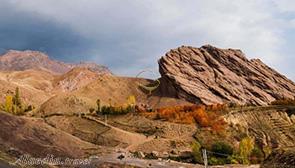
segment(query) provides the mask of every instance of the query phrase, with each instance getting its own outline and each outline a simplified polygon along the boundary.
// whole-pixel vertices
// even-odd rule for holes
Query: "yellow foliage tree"
[[[253,138],[249,137],[245,137],[245,138],[241,140],[239,147],[240,156],[242,157],[243,164],[249,164],[249,158],[251,153],[254,148],[255,143]]]
[[[6,97],[5,104],[5,111],[8,112],[12,113],[13,111],[13,97],[11,95],[7,95]]]
[[[0,104],[0,109],[4,110],[4,111],[18,115],[22,115],[24,112],[33,110],[33,106],[32,105],[26,106],[28,105],[23,104],[20,96],[20,92],[18,87],[17,87],[14,95],[11,94],[13,93],[9,93],[5,98],[5,102],[1,105]]]
[[[130,95],[127,99],[127,103],[132,106],[135,106],[136,104],[136,99],[134,95]]]

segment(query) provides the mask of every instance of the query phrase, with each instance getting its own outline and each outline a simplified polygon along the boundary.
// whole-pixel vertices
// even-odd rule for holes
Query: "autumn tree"
[[[255,143],[253,138],[249,137],[246,137],[242,139],[239,145],[239,151],[240,155],[242,158],[243,165],[244,164],[249,164],[249,158],[251,154],[251,153],[254,148]]]
[[[200,108],[196,109],[193,113],[195,119],[200,126],[204,127],[208,127],[209,125],[209,119],[208,115],[204,109]]]
[[[130,95],[127,99],[127,103],[129,107],[127,108],[131,108],[130,109],[133,113],[135,111],[136,99],[134,95]]]
[[[13,97],[11,95],[7,95],[5,101],[5,111],[8,112],[12,113],[13,111]]]
[[[21,99],[20,92],[19,88],[17,87],[14,94],[12,93],[8,93],[8,95],[6,96],[4,104],[1,106],[3,107],[2,109],[7,112],[19,115],[23,114],[25,112],[32,111],[34,108],[35,107],[31,105],[27,106],[26,104],[23,104]]]
[[[136,103],[136,99],[134,95],[130,95],[127,99],[127,103],[130,105],[134,106]]]

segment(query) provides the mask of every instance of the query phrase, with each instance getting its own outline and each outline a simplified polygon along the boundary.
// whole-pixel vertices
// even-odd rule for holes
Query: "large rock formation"
[[[159,68],[162,78],[162,88],[168,89],[169,92],[173,92],[180,98],[193,102],[209,104],[232,102],[240,104],[244,104],[248,103],[252,104],[263,105],[267,104],[277,99],[288,98],[293,98],[295,95],[295,84],[284,76],[266,65],[258,59],[248,60],[240,50],[228,49],[221,49],[208,45],[197,48],[185,46],[174,49],[169,52],[159,60]]]
[[[11,71],[21,71],[29,69],[41,69],[56,73],[61,74],[65,73],[76,67],[80,67],[87,68],[92,71],[100,74],[103,73],[111,73],[108,69],[107,67],[95,64],[96,63],[87,63],[83,62],[76,64],[71,64],[58,61],[50,59],[47,55],[41,52],[37,51],[32,51],[28,50],[24,51],[10,50],[8,52],[1,56],[0,57],[0,70]]]

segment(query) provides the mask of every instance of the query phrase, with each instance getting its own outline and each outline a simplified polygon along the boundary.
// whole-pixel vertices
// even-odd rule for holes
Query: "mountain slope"
[[[39,112],[45,115],[56,113],[69,114],[76,112],[87,112],[90,107],[96,108],[96,100],[100,99],[102,105],[122,105],[127,103],[127,98],[132,95],[136,97],[136,101],[137,105],[144,104],[154,108],[159,107],[174,105],[187,104],[191,104],[187,102],[176,98],[165,93],[160,91],[160,89],[155,90],[153,94],[149,95],[138,86],[141,84],[145,85],[151,83],[152,81],[147,79],[139,78],[123,77],[119,77],[111,75],[100,75],[95,78],[91,78],[91,82],[90,82],[91,73],[82,76],[89,81],[87,84],[75,76],[70,76],[76,73],[69,72],[67,76],[60,76],[56,79],[61,79],[62,83],[66,83],[61,86],[67,86],[66,84],[73,83],[73,86],[80,86],[76,89],[72,90],[68,90],[64,93],[59,92],[53,97],[49,99],[41,105]],[[55,91],[61,90],[60,85],[57,85]],[[85,73],[88,71],[81,71]],[[77,83],[75,81],[81,81]]]
[[[98,153],[97,151],[101,152],[104,149],[101,149],[97,146],[88,142],[83,141],[78,138],[73,136],[58,129],[54,128],[47,124],[42,119],[25,117],[20,117],[14,116],[4,112],[0,112],[0,117],[1,121],[6,121],[0,123],[1,130],[0,134],[0,138],[1,150],[4,148],[8,149],[11,148],[22,154],[30,154],[37,157],[46,157],[48,154],[56,156],[65,157],[85,157],[89,152],[93,152]]]
[[[174,49],[169,52],[159,60],[159,69],[163,80],[162,84],[167,88],[172,88],[179,98],[182,98],[192,102],[208,104],[232,102],[243,104],[248,104],[265,105],[277,99],[288,98],[293,98],[295,95],[295,85],[293,82],[266,65],[258,59],[248,60],[240,50],[228,49],[220,49],[209,45],[198,48],[184,46]]]
[[[26,70],[24,71],[18,71],[0,72],[0,101],[2,104],[5,100],[6,95],[8,95],[15,91],[17,87],[20,89],[22,99],[25,103],[35,105],[33,106],[38,106],[52,96],[53,96],[51,92],[53,88],[52,81],[55,77],[56,76],[46,71]]]
[[[58,61],[50,59],[47,55],[41,52],[37,51],[32,51],[28,50],[24,51],[9,50],[8,52],[1,56],[0,57],[0,70],[5,71],[20,71],[30,69],[41,69],[45,70],[59,74],[62,74],[67,72],[76,67],[82,67],[87,68],[92,71],[94,72],[101,73],[111,73],[108,69],[107,67],[95,64],[96,63],[83,63],[83,62],[76,64],[71,64]]]

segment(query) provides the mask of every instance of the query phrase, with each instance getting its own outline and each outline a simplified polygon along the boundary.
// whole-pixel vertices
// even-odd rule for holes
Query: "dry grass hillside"
[[[0,83],[2,87],[0,89],[2,103],[4,101],[5,97],[8,93],[14,92],[17,87],[20,89],[22,99],[29,104],[33,104],[36,108],[40,107],[40,111],[44,113],[61,112],[87,112],[91,107],[95,108],[96,104],[95,103],[97,99],[100,99],[103,104],[122,105],[126,103],[126,99],[131,95],[135,96],[136,100],[138,104],[145,104],[151,107],[157,107],[182,104],[186,104],[187,102],[176,98],[167,94],[159,89],[157,89],[151,94],[141,88],[140,85],[146,85],[152,83],[151,80],[139,78],[119,77],[107,74],[98,74],[86,68],[75,68],[70,71],[61,75],[54,74],[50,72],[42,70],[7,71],[0,72]]]
[[[150,96],[146,91],[141,89],[139,85],[142,84],[146,85],[152,82],[151,80],[139,78],[122,77],[118,77],[109,75],[98,75],[95,79],[87,77],[87,74],[85,78],[89,79],[88,82],[81,80],[80,84],[81,88],[77,88],[72,91],[68,91],[65,93],[61,93],[57,94],[49,99],[41,105],[39,111],[43,114],[50,114],[54,112],[61,112],[65,113],[80,112],[84,113],[88,111],[91,107],[96,109],[96,102],[98,98],[101,101],[102,105],[107,105],[111,104],[116,106],[126,104],[127,100],[129,96],[133,95],[136,99],[137,104],[145,104],[153,108],[172,105],[185,104],[190,104],[185,101],[169,96],[166,97],[164,93],[163,95],[160,90],[156,90]],[[71,81],[72,76],[71,74],[69,78],[64,76],[57,78],[63,81]],[[77,82],[73,82],[76,87]]]
[[[0,72],[0,80],[1,86],[0,90],[1,96],[1,100],[4,100],[5,96],[10,92],[14,92],[17,87],[19,87],[20,91],[21,91],[23,100],[31,104],[33,104],[37,106],[41,104],[53,95],[51,93],[53,87],[52,86],[52,80],[56,77],[52,74],[45,71],[27,70],[25,71],[10,71]]]
[[[99,75],[96,73],[86,68],[73,68],[73,69],[66,73],[56,77],[54,80],[53,84],[56,92],[60,91],[61,92],[68,92],[76,90],[84,86],[97,79]]]
[[[0,137],[1,151],[5,150],[8,154],[10,150],[14,150],[10,152],[19,155],[27,153],[37,157],[44,157],[48,154],[52,154],[58,157],[84,157],[90,154],[96,154],[104,150],[97,146],[88,142],[82,140],[67,133],[53,127],[45,123],[44,120],[36,118],[18,117],[13,116],[4,112],[0,112],[0,117],[1,121],[10,121],[8,122],[1,122],[0,126],[2,130],[8,130],[6,131],[0,131]],[[20,157],[18,156],[12,156],[15,157]]]

